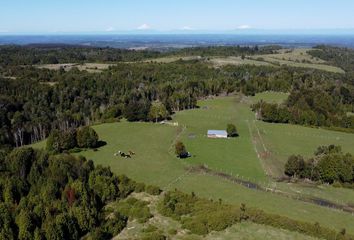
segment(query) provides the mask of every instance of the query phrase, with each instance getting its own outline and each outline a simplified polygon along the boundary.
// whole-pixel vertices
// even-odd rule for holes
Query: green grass
[[[256,103],[262,100],[269,103],[273,103],[280,104],[286,101],[289,95],[289,93],[275,92],[270,91],[268,92],[257,93],[252,99],[253,103]]]
[[[247,222],[242,222],[231,227],[225,230],[220,232],[216,232],[208,235],[204,238],[199,239],[214,240],[232,240],[236,239],[243,240],[260,240],[258,239],[267,240],[285,240],[283,239],[291,240],[314,240],[318,238],[310,237],[299,233],[293,232],[288,231],[271,227]]]
[[[212,57],[208,62],[212,63],[215,66],[234,65],[245,65],[264,66],[269,66],[274,65],[268,62],[262,61],[261,61],[254,59],[250,59],[246,58],[242,59],[241,57]]]
[[[274,172],[278,175],[283,172],[283,167],[289,156],[293,154],[300,154],[305,157],[309,157],[313,156],[315,150],[320,146],[333,144],[341,146],[343,151],[354,154],[354,136],[353,134],[306,127],[288,124],[279,124],[267,123],[260,121],[256,121],[254,124],[258,127],[261,137],[267,149],[271,153],[269,166],[273,167]]]
[[[333,66],[329,65],[324,61],[322,59],[314,58],[306,52],[311,49],[302,48],[297,49],[280,49],[277,53],[260,55],[247,56],[243,59],[240,57],[233,56],[229,57],[222,56],[210,57],[207,56],[203,58],[199,56],[174,56],[158,58],[145,61],[148,62],[171,63],[180,60],[193,60],[202,59],[214,66],[218,67],[226,65],[243,65],[266,66],[272,66],[276,67],[281,65],[285,65],[293,67],[308,68],[337,73],[345,73],[343,69]]]
[[[159,186],[165,190],[170,190],[177,188],[188,193],[193,191],[199,196],[216,200],[220,198],[227,202],[237,204],[244,203],[248,206],[257,207],[269,212],[286,216],[311,223],[318,222],[322,225],[339,230],[345,227],[349,233],[354,233],[354,217],[350,214],[303,202],[270,193],[248,189],[215,176],[203,175],[187,172],[186,167],[199,164],[206,164],[209,168],[234,175],[238,175],[264,185],[272,184],[263,171],[261,162],[258,158],[253,145],[254,135],[258,126],[264,145],[271,150],[273,159],[262,163],[272,167],[280,172],[287,157],[293,153],[299,153],[309,157],[319,145],[336,143],[342,146],[344,151],[353,151],[353,135],[344,133],[291,125],[254,122],[254,114],[250,111],[248,103],[236,97],[224,97],[199,101],[200,109],[177,112],[172,121],[179,123],[179,127],[149,123],[131,123],[123,121],[118,123],[111,123],[93,126],[98,133],[101,139],[108,143],[97,151],[90,150],[79,153],[99,164],[111,167],[112,171],[118,174],[125,174],[135,180]],[[337,199],[344,202],[352,202],[354,195],[352,190],[344,189],[338,189],[323,186],[310,188],[296,184],[291,186],[284,183],[277,183],[277,188],[283,191],[305,194],[324,198],[332,200]],[[227,123],[235,123],[241,136],[234,139],[207,139],[206,134],[208,129],[225,129]],[[176,158],[173,152],[173,144],[176,139],[181,139],[185,144],[194,157],[183,160]],[[264,93],[255,97],[278,102],[285,100],[286,94]],[[136,154],[130,159],[113,156],[119,150],[126,152],[132,149]],[[46,143],[42,142],[33,146],[42,147]],[[250,124],[252,134],[250,134],[248,123]]]
[[[121,122],[119,123],[111,123],[93,126],[102,140],[108,143],[97,151],[91,150],[79,153],[89,159],[93,159],[96,165],[99,164],[111,167],[112,171],[119,174],[124,174],[138,181],[163,186],[167,184],[173,179],[184,173],[180,160],[171,155],[169,151],[170,147],[173,142],[177,131],[176,127],[158,124],[146,123],[137,123]],[[127,153],[130,150],[136,153],[131,159],[122,158],[113,155],[120,150]]]
[[[303,202],[268,192],[263,192],[249,189],[219,178],[206,175],[202,175],[190,174],[182,179],[169,188],[173,189],[176,188],[188,193],[194,192],[199,196],[209,199],[213,199],[217,201],[220,197],[225,202],[235,204],[245,203],[248,207],[256,207],[264,210],[269,213],[277,214],[301,221],[305,221],[311,224],[318,222],[320,225],[339,230],[343,228],[346,228],[348,232],[354,234],[354,216],[348,213],[323,207],[308,203]]]
[[[266,177],[254,150],[249,133],[248,126],[245,120],[254,118],[247,105],[239,103],[235,97],[227,97],[225,98],[219,98],[211,100],[207,100],[200,102],[200,108],[194,110],[179,112],[173,119],[186,126],[186,130],[182,134],[181,139],[186,145],[188,150],[192,153],[193,157],[186,160],[188,163],[197,164],[204,164],[213,169],[235,175],[251,178],[258,181],[265,181]],[[231,139],[211,139],[207,138],[207,129],[225,130],[228,123],[235,124],[239,133],[239,137]]]

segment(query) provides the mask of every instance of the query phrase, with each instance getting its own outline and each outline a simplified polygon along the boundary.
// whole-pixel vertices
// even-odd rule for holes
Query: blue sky
[[[0,33],[34,33],[79,32],[109,32],[130,31],[134,30],[147,31],[157,30],[162,31],[180,30],[191,31],[207,30],[212,31],[224,31],[236,29],[242,30],[249,29],[354,29],[354,0],[348,0],[238,0],[102,0],[0,0]]]

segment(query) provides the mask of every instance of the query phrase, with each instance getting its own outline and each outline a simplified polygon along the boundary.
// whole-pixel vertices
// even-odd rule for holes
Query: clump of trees
[[[58,153],[69,150],[79,147],[80,148],[97,148],[99,139],[98,135],[94,129],[88,126],[87,126],[76,129],[71,129],[62,132],[58,130],[53,130],[49,136],[47,140],[46,145],[47,150],[56,153]]]
[[[236,126],[233,124],[228,124],[227,127],[227,129],[226,129],[228,137],[235,137],[239,136]]]
[[[159,101],[156,101],[152,103],[148,114],[148,117],[150,121],[158,122],[158,121],[166,119],[169,115],[169,114],[164,104]]]
[[[348,153],[343,153],[340,146],[331,145],[327,146],[320,146],[315,152],[314,156],[306,161],[301,155],[293,155],[289,157],[287,162],[285,165],[285,174],[292,177],[301,178],[306,178],[315,181],[319,181],[331,184],[335,182],[352,185],[354,182],[354,156]]]
[[[86,126],[84,127],[78,128],[76,134],[77,143],[78,147],[83,148],[94,148],[98,146],[98,143],[99,139],[98,135],[94,129],[88,126]]]
[[[124,176],[115,176],[109,168],[100,166],[95,167],[92,161],[88,161],[82,157],[75,157],[67,154],[63,155],[51,155],[46,151],[29,148],[17,148],[12,151],[0,156],[1,163],[0,186],[0,239],[40,239],[44,240],[61,239],[75,240],[86,236],[92,239],[110,239],[125,228],[129,217],[134,218],[136,217],[146,219],[150,216],[146,208],[145,203],[133,202],[134,210],[138,215],[123,211],[115,211],[107,217],[103,207],[110,202],[124,200],[134,191],[139,191],[145,187]]]

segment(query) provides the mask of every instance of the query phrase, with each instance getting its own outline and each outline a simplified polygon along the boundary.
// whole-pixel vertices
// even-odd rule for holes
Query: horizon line
[[[281,28],[277,29],[263,28],[234,29],[219,30],[207,29],[191,29],[187,30],[183,29],[176,29],[166,30],[152,29],[140,30],[142,29],[120,30],[114,30],[110,31],[104,30],[82,31],[12,31],[4,30],[0,31],[0,36],[23,35],[82,35],[99,34],[101,35],[138,34],[142,35],[147,34],[258,34],[262,33],[283,34],[330,34],[344,34],[348,35],[353,34],[354,36],[354,27],[352,28],[315,28],[309,29],[299,28],[293,29]]]

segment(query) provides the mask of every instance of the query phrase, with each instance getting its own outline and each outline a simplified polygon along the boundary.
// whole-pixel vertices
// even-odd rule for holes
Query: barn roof
[[[208,135],[227,135],[227,132],[224,130],[208,130]]]

